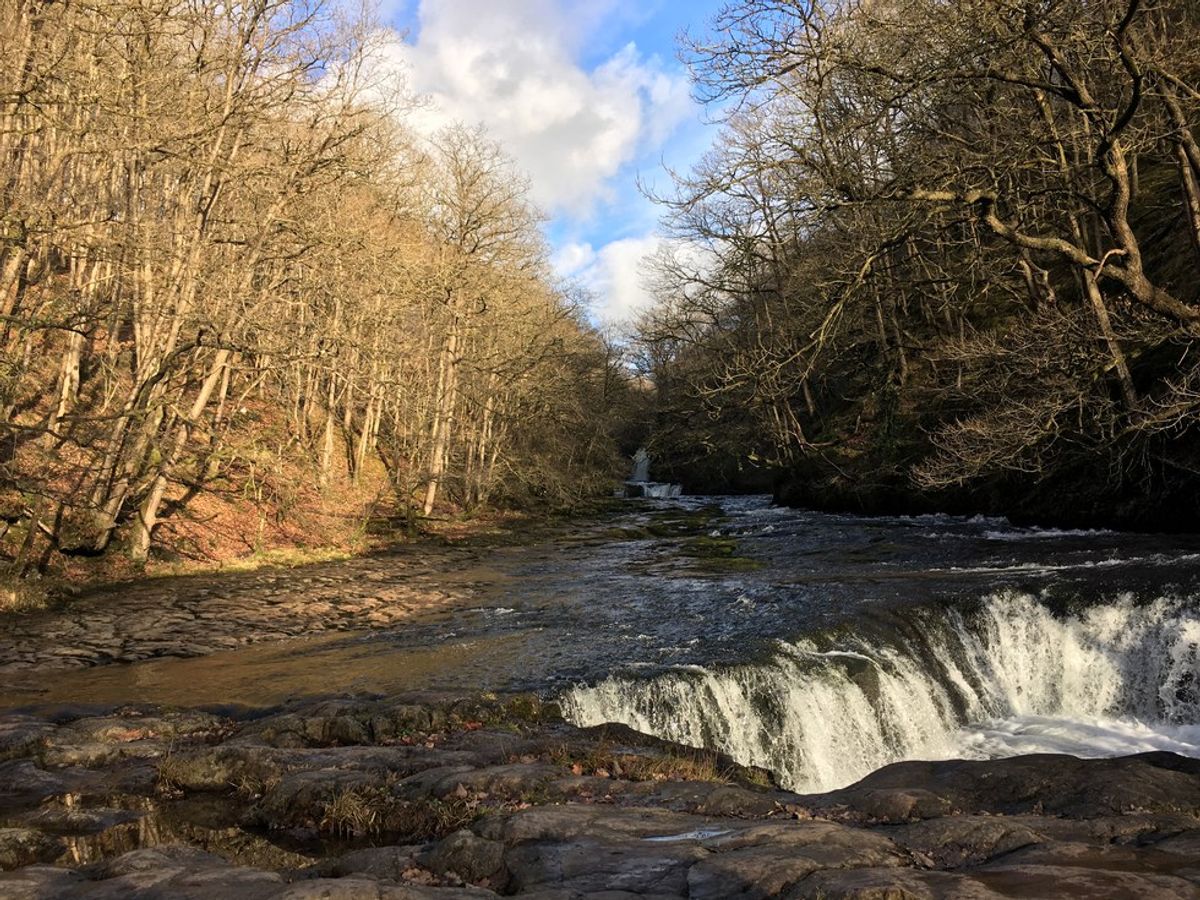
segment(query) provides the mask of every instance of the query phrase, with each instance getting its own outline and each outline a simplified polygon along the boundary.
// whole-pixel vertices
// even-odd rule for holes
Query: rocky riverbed
[[[1195,723],[1195,597],[1200,596],[1200,539],[1049,531],[947,517],[871,520],[771,509],[764,498],[686,498],[631,505],[598,522],[564,526],[512,544],[404,548],[374,557],[300,568],[141,582],[80,595],[59,609],[5,621],[0,647],[0,898],[209,897],[915,897],[1200,897],[1200,760],[1159,752],[1103,760],[1048,755],[883,765],[895,759],[968,755],[928,740],[1038,718],[1039,734],[1073,728],[1085,756],[1133,752]],[[609,724],[583,729],[562,720],[555,697],[578,723],[620,720],[675,740],[723,748],[772,772]],[[1106,747],[1108,720],[1137,731],[1135,742]],[[798,777],[819,763],[847,774],[817,782]],[[1167,747],[1186,753],[1195,742],[1176,734]],[[942,662],[973,662],[964,673]]]
[[[900,763],[880,770],[854,786],[828,794],[803,796],[776,789],[767,772],[744,768],[714,753],[674,746],[619,727],[578,729],[560,720],[556,708],[527,695],[309,701],[246,720],[151,707],[6,715],[0,721],[0,891],[4,898],[483,898],[502,895],[544,898],[729,897],[979,898],[1002,897],[1200,897],[1200,762],[1164,753],[1105,760],[1042,756],[985,762]]]
[[[0,674],[47,668],[76,668],[168,657],[195,657],[256,644],[344,631],[392,627],[423,610],[452,608],[466,598],[467,592],[447,583],[442,573],[471,552],[444,548],[423,548],[418,552],[384,554],[299,568],[165,578],[92,590],[61,608],[35,614],[5,617],[0,643]],[[435,585],[430,576],[436,572],[442,580]]]

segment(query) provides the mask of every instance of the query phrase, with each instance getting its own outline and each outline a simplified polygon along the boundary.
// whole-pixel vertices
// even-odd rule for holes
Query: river
[[[456,548],[389,554],[309,570],[175,580],[158,586],[131,586],[27,622],[0,647],[0,704],[9,709],[147,703],[226,708],[272,706],[295,698],[353,693],[531,690],[561,699],[566,715],[582,725],[616,720],[679,742],[724,750],[742,762],[771,768],[792,789],[821,790],[843,786],[886,763],[905,758],[991,757],[1048,750],[1106,756],[1160,748],[1200,757],[1200,537],[1016,528],[1003,520],[941,516],[870,518],[774,508],[764,496],[632,501],[614,517],[573,527],[532,543],[471,550]],[[338,597],[368,598],[375,603],[369,630],[352,618],[300,637],[255,618],[237,618],[281,586],[336,615]],[[91,665],[123,657],[74,634],[88,629],[88,604],[109,611],[106,635],[136,663]],[[393,620],[385,614],[390,584],[444,598]],[[171,640],[176,622],[227,640],[206,646]],[[47,662],[28,648],[41,632],[60,654]],[[91,648],[62,657],[64,640]],[[249,644],[255,627],[273,639]]]

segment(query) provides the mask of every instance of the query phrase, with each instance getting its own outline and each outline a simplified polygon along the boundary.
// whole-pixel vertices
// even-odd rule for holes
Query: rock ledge
[[[775,789],[768,774],[739,766],[719,755],[668,744],[619,727],[577,730],[533,697],[343,699],[309,704],[238,722],[197,711],[126,708],[104,714],[0,717],[0,875],[0,896],[7,898],[482,898],[503,895],[537,898],[797,898],[1200,897],[1200,762],[1161,752],[1105,761],[1040,755],[992,762],[915,762],[892,765],[841,791],[804,797]]]

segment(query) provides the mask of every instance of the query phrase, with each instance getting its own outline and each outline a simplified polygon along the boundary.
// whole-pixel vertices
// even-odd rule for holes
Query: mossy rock
[[[701,536],[686,541],[680,548],[682,553],[688,556],[706,559],[735,557],[737,553],[737,540],[730,538],[724,538],[708,536]]]
[[[757,571],[766,565],[763,561],[747,557],[734,556],[728,557],[709,558],[697,562],[697,567],[705,571],[713,573],[728,573]]]

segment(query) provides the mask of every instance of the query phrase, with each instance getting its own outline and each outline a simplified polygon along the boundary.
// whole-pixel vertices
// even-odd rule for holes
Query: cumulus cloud
[[[597,324],[619,328],[634,323],[639,315],[656,303],[655,284],[662,280],[657,270],[662,262],[667,262],[671,270],[690,282],[691,286],[681,288],[687,292],[710,280],[711,270],[718,261],[711,251],[696,243],[676,238],[669,238],[650,232],[641,236],[619,239],[603,245],[597,250],[585,243],[567,245],[553,258],[559,276],[580,284],[596,298],[591,307]]]
[[[611,182],[626,164],[658,148],[693,111],[686,78],[630,43],[589,69],[576,62],[582,40],[599,17],[613,14],[615,3],[556,2],[549,0],[422,0],[413,42],[397,41],[386,51],[391,64],[403,69],[412,89],[430,100],[419,116],[427,129],[455,121],[484,124],[530,176],[534,199],[551,213],[585,218],[597,203],[611,198]]]
[[[663,245],[663,239],[653,234],[614,240],[596,249],[586,242],[565,244],[555,253],[552,262],[559,276],[579,283],[593,295],[592,312],[599,325],[619,327],[628,324],[653,303],[648,266]]]
[[[597,255],[589,242],[569,242],[557,247],[551,258],[551,265],[560,277],[569,280],[576,279],[593,265]]]

